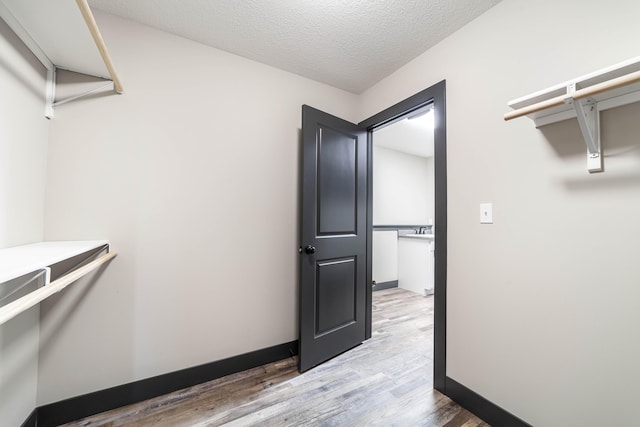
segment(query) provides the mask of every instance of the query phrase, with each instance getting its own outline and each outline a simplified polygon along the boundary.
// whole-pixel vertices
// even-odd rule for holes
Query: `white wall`
[[[425,198],[427,201],[427,218],[428,216],[427,224],[435,225],[435,173],[434,157],[425,157],[426,170],[424,190],[426,195]]]
[[[44,221],[44,201],[48,122],[44,117],[45,70],[1,19],[0,22],[0,249],[42,240]],[[20,425],[35,407],[36,397],[38,362],[37,358],[39,329],[38,324],[39,311],[36,307],[0,326],[0,419],[3,425]]]
[[[433,193],[433,161],[429,162],[428,158],[420,157],[385,148],[374,146],[373,161],[373,225],[406,225],[427,224],[434,214]]]
[[[55,300],[43,305],[39,398],[41,404],[295,340],[297,335],[299,144],[302,103],[354,120],[357,98],[351,94],[181,38],[108,15],[95,14],[124,85],[125,95],[92,97],[58,108],[51,126],[48,177],[46,239],[109,238],[119,255],[95,282],[84,281]],[[68,91],[80,79],[70,74],[61,75],[61,91]]]
[[[578,426],[633,425],[637,423],[637,384],[640,380],[640,341],[635,338],[640,320],[640,269],[637,261],[640,230],[640,103],[601,114],[605,173],[589,175],[586,170],[586,154],[577,123],[572,120],[537,130],[527,117],[505,123],[502,119],[510,100],[638,55],[640,3],[625,1],[542,1],[508,0],[501,3],[364,94],[360,100],[362,119],[439,81],[447,79],[448,245],[447,375],[535,426]],[[479,225],[479,203],[494,202],[494,225]]]
[[[4,22],[0,19],[0,111],[0,248],[34,242],[42,239],[44,223],[44,207],[48,120],[44,116],[45,69],[27,49]]]

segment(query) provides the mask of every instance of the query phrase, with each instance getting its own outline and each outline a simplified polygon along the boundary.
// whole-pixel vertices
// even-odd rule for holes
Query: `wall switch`
[[[480,206],[480,223],[483,224],[491,224],[493,223],[492,212],[492,203],[481,203]]]

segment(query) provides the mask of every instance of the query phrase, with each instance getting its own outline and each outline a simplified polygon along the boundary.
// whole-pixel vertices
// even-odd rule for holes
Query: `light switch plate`
[[[480,223],[483,224],[492,224],[493,222],[492,209],[492,203],[481,203],[480,206]]]

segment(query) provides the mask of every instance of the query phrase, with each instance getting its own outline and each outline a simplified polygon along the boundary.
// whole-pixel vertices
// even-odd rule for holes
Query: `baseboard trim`
[[[26,420],[22,423],[21,427],[37,427],[38,425],[38,410],[34,409]]]
[[[20,427],[52,427],[110,410],[156,397],[182,389],[290,357],[298,354],[298,340],[194,367],[189,368],[79,396],[35,408]],[[445,388],[447,396],[494,427],[534,427],[470,389],[447,376],[445,380]]]
[[[390,281],[378,283],[375,283],[372,287],[372,291],[377,291],[381,290],[394,288],[398,288],[398,280],[394,280],[396,281]]]
[[[461,406],[468,410],[489,424],[494,427],[534,427],[503,409],[470,389],[447,376],[445,379],[445,394]]]
[[[286,343],[221,360],[122,385],[53,403],[36,408],[31,415],[25,422],[22,427],[52,427],[110,410],[159,396],[235,373],[287,358],[298,354],[298,340]]]

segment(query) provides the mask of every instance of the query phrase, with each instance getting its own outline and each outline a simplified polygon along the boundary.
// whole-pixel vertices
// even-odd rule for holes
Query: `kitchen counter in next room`
[[[434,235],[432,234],[401,234],[397,236],[400,238],[419,239],[423,240],[432,241],[434,240]]]

